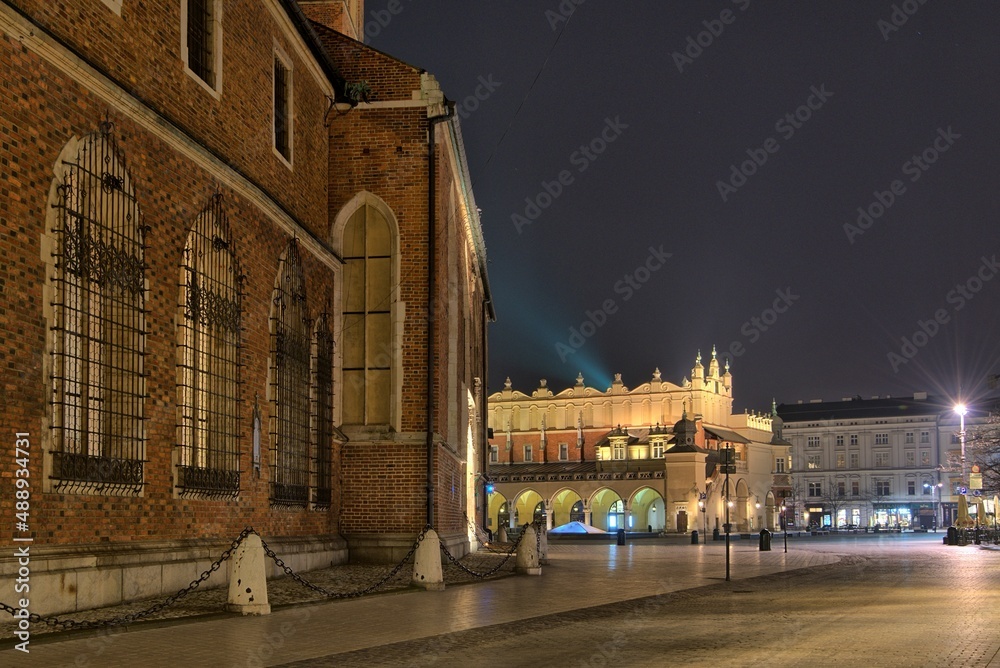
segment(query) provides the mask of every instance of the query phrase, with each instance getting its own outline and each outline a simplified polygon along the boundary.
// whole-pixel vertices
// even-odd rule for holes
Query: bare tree
[[[986,423],[977,426],[967,431],[966,442],[966,458],[969,468],[974,464],[979,465],[983,478],[983,494],[990,497],[1000,492],[1000,413],[991,413],[988,417]]]

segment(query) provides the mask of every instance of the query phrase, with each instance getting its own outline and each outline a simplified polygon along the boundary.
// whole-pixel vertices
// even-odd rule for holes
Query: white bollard
[[[412,584],[428,590],[439,591],[445,589],[442,570],[440,542],[438,534],[432,529],[428,529],[423,539],[418,546],[415,553],[412,580]]]
[[[504,544],[508,542],[508,535],[506,526],[501,526],[499,530],[498,537],[498,542]]]
[[[260,537],[255,534],[248,534],[240,544],[233,555],[226,609],[231,612],[238,612],[244,615],[265,615],[271,612],[268,600],[265,570],[265,556]]]
[[[541,570],[539,559],[536,529],[531,525],[526,525],[523,531],[520,542],[517,547],[516,564],[516,572],[529,575],[541,575]]]

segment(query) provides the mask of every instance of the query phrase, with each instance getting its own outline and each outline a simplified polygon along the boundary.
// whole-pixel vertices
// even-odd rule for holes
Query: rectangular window
[[[837,435],[836,438],[836,445],[841,447],[845,445],[845,440],[843,435]]]
[[[854,496],[858,496],[860,493],[859,481],[852,481],[851,486],[851,494]]]
[[[186,0],[183,5],[184,11],[184,22],[182,36],[187,68],[212,90],[218,90],[218,49],[221,43],[219,31],[217,0]]]
[[[808,496],[813,497],[817,497],[822,496],[822,482],[808,482]]]
[[[905,435],[905,444],[913,444],[914,442],[914,433],[912,432],[906,432]]]
[[[889,437],[888,433],[876,433],[874,439],[875,445],[889,445]]]
[[[880,468],[884,468],[890,466],[890,453],[887,451],[876,451],[875,454],[875,467]]]
[[[568,444],[564,443],[559,443],[559,460],[564,461],[568,461]]]
[[[930,436],[929,431],[921,431],[920,436],[920,444],[930,444]]]
[[[820,455],[807,455],[807,469],[819,469],[821,466],[821,459]]]
[[[652,458],[659,459],[664,457],[664,445],[662,441],[655,441],[652,445]]]
[[[532,445],[525,445],[523,450],[524,458],[524,462],[532,462]]]
[[[907,483],[907,491],[908,495],[915,495],[916,491],[915,481],[909,480]]]
[[[930,466],[930,451],[926,450],[921,450],[920,455],[920,462],[921,466]]]
[[[807,436],[807,447],[820,447],[820,436]]]
[[[916,458],[916,454],[914,450],[905,450],[905,463],[907,467],[911,467],[915,466]]]
[[[858,435],[856,434],[852,434],[850,435],[849,444],[852,446],[857,446],[858,444]]]
[[[836,466],[840,469],[845,468],[846,462],[846,457],[845,453],[839,452],[836,455]]]
[[[890,480],[877,480],[875,484],[876,484],[876,496],[891,496]]]
[[[292,118],[290,113],[291,103],[290,94],[291,74],[290,69],[276,53],[274,60],[273,122],[274,142],[274,149],[287,161],[291,162],[291,124]]]
[[[850,468],[852,469],[856,469],[860,468],[860,456],[858,452],[852,452],[849,454]]]
[[[613,444],[613,453],[612,457],[616,460],[625,460],[625,447],[624,443],[617,442]]]
[[[497,445],[491,445],[490,450],[489,459],[490,463],[499,463],[499,449]]]
[[[785,473],[785,458],[781,457],[777,457],[775,461],[775,473]]]
[[[845,496],[846,492],[846,486],[845,482],[837,482],[837,492],[838,496]]]

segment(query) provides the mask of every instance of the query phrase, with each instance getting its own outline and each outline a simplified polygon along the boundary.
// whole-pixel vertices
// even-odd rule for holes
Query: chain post
[[[52,626],[64,631],[78,629],[88,629],[103,628],[128,624],[141,620],[165,609],[196,589],[214,573],[219,569],[224,562],[230,558],[232,554],[250,533],[257,533],[253,527],[247,526],[211,566],[187,586],[164,600],[140,611],[105,620],[93,621],[80,621],[69,619],[64,619],[54,616],[43,616],[33,613],[29,614],[28,621],[32,623],[43,623],[48,626]],[[16,609],[0,602],[0,609],[14,615]]]

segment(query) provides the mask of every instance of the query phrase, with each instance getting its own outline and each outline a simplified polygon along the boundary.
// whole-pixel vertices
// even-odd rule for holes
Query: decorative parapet
[[[665,471],[630,471],[628,472],[602,472],[570,473],[508,474],[495,476],[495,483],[559,482],[564,481],[605,481],[664,479]]]

